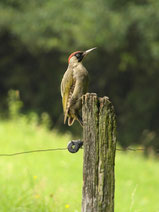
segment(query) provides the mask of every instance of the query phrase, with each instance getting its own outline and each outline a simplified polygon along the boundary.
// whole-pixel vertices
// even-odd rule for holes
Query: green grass
[[[13,157],[0,157],[0,168],[1,172],[0,177],[0,211],[5,212],[81,212],[82,184],[83,149],[79,152],[75,154],[71,154],[67,151],[60,151],[36,153],[21,155]],[[141,153],[130,153],[117,152],[116,157],[116,181],[115,204],[115,212],[159,212],[159,162],[152,159],[145,159]],[[66,147],[68,142],[71,138],[68,134],[60,135],[55,131],[50,132],[45,127],[36,125],[36,121],[28,122],[26,118],[23,117],[16,120],[4,121],[0,121],[0,153],[12,153],[16,152],[36,149],[49,148]]]

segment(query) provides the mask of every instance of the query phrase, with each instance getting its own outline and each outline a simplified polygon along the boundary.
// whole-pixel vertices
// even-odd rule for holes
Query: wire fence
[[[40,149],[25,151],[21,152],[9,153],[4,153],[0,154],[0,157],[4,157],[15,156],[25,154],[35,153],[42,152],[57,151],[63,150],[67,150],[67,148],[51,148],[49,149]]]
[[[27,154],[35,153],[44,152],[59,151],[68,150],[68,147],[65,147],[61,148],[54,148],[42,149],[38,149],[26,151],[11,153],[0,153],[0,157],[8,157],[20,155]],[[145,149],[143,148],[136,148],[136,149],[134,148],[128,147],[123,149],[121,148],[116,148],[117,151],[145,151]],[[159,149],[158,150],[154,150],[159,153]],[[82,149],[84,148],[79,148]]]

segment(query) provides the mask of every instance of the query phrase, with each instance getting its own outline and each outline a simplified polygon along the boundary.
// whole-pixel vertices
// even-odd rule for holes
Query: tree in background
[[[95,54],[90,55],[86,61],[90,77],[90,92],[97,92],[99,96],[108,95],[116,108],[118,125],[119,141],[122,146],[126,146],[132,144],[142,144],[148,146],[159,147],[158,137],[159,137],[158,121],[159,113],[158,109],[159,101],[158,95],[159,85],[159,73],[158,69],[159,63],[159,2],[154,0],[143,0],[139,1],[135,0],[115,0],[111,1],[105,0],[94,1],[88,0],[83,1],[63,0],[59,1],[43,0],[32,1],[10,0],[1,0],[0,5],[0,93],[1,100],[0,107],[3,114],[6,112],[6,103],[8,90],[17,88],[20,92],[25,111],[35,110],[39,114],[45,110],[49,113],[53,121],[53,126],[63,129],[63,119],[61,101],[59,85],[63,74],[67,67],[67,58],[70,53],[76,50],[82,50],[96,46],[99,47]],[[68,129],[75,131],[77,126]]]

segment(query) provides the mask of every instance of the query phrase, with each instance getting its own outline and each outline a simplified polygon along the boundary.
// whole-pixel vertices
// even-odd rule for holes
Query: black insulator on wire
[[[83,145],[83,141],[79,140],[73,140],[69,142],[67,148],[70,153],[74,153],[78,152],[78,151]]]

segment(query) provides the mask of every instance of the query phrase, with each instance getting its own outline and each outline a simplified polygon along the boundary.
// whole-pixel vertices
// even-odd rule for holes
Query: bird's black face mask
[[[83,52],[79,52],[75,54],[75,55],[78,60],[78,62],[81,62],[83,58],[84,57]]]

